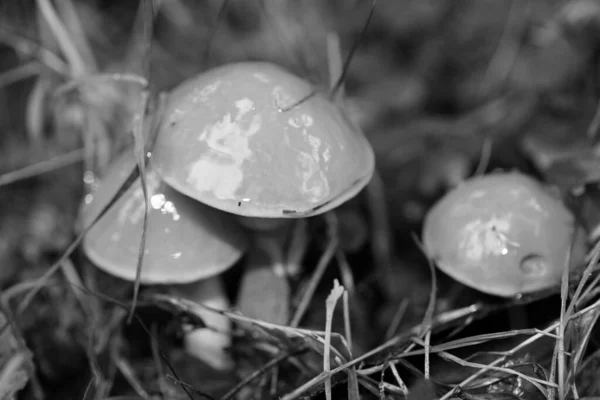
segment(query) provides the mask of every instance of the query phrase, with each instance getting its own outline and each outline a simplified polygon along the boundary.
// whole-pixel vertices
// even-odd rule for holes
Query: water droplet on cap
[[[95,175],[93,172],[88,170],[87,172],[86,170],[83,176],[83,180],[85,184],[90,185],[94,184],[96,180]]]
[[[549,268],[547,262],[542,255],[535,254],[531,254],[526,256],[521,260],[520,264],[520,268],[525,275],[532,276],[540,276],[546,273]]]

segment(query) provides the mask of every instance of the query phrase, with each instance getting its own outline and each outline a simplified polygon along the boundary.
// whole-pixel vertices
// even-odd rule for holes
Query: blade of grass
[[[110,81],[114,81],[130,83],[138,85],[142,89],[146,89],[149,85],[148,80],[142,76],[136,74],[122,73],[100,73],[92,75],[78,78],[71,79],[54,89],[52,95],[54,97],[58,97],[63,95],[67,92],[78,88],[78,86],[86,84],[99,84]]]
[[[233,399],[236,394],[242,389],[253,381],[265,375],[269,370],[273,369],[286,359],[290,357],[300,355],[304,353],[308,350],[308,347],[304,346],[292,352],[284,351],[280,352],[263,366],[244,378],[243,380],[225,394],[220,400],[229,400]]]
[[[109,370],[108,377],[106,377],[101,366],[96,353],[94,343],[95,338],[94,331],[94,326],[93,324],[89,326],[88,339],[86,347],[87,360],[92,375],[90,384],[94,389],[94,399],[102,398],[108,396],[111,390],[113,383],[113,379],[110,378],[115,374],[111,374],[111,370],[114,364],[110,362],[107,368]]]
[[[363,26],[361,32],[359,39],[354,43],[349,53],[344,62],[340,76],[330,90],[330,98],[333,99],[336,97],[336,93],[342,88],[346,78],[351,62],[361,43],[366,35],[369,26],[375,11],[377,0],[372,0],[372,4],[369,13]]]
[[[484,93],[496,90],[504,83],[509,76],[517,60],[522,43],[517,37],[518,32],[522,30],[529,19],[530,9],[530,4],[526,2],[512,1],[509,6],[507,19],[501,36],[495,51],[487,66],[486,70],[479,84],[479,92]]]
[[[326,312],[325,335],[325,343],[323,359],[323,370],[327,372],[330,371],[330,359],[331,337],[331,333],[333,318],[335,307],[338,301],[343,295],[345,291],[343,287],[339,285],[337,278],[334,282],[334,286],[326,300]],[[332,400],[331,387],[331,379],[329,378],[325,380],[325,394],[327,400]]]
[[[556,381],[556,375],[558,356],[558,346],[554,346],[554,348],[551,361],[551,367],[549,377],[549,381],[553,382]],[[548,400],[555,400],[556,398],[557,393],[554,391],[550,391],[548,396]]]
[[[191,391],[197,395],[201,396],[209,400],[215,400],[215,398],[208,394],[200,391],[192,386],[192,385],[183,381],[177,377],[176,376],[166,375],[166,377],[170,379],[175,383],[177,384],[188,393],[188,398],[189,396],[190,400],[194,400],[190,392]]]
[[[148,224],[149,203],[145,169],[146,153],[147,149],[144,138],[144,122],[146,114],[146,110],[149,105],[150,95],[150,87],[142,91],[139,102],[139,107],[134,120],[133,126],[134,152],[137,162],[141,185],[144,198],[144,215],[141,239],[136,270],[133,299],[127,323],[131,323],[137,302],[139,291],[141,274],[145,249]],[[133,65],[134,72],[140,71],[139,75],[144,76],[149,85],[151,84],[150,73],[150,58],[152,42],[153,26],[155,15],[154,0],[144,0],[140,2],[136,16],[134,30],[131,40],[135,49],[140,49],[142,56],[137,58],[138,65]]]
[[[0,175],[0,187],[8,185],[22,180],[29,179],[48,172],[58,169],[83,161],[83,149],[78,149],[65,154],[57,156],[51,159],[27,166],[23,168],[5,173]]]
[[[64,77],[68,76],[69,71],[68,66],[61,58],[52,51],[46,48],[40,44],[28,38],[10,31],[4,27],[0,26],[0,43],[4,43],[14,49],[20,56],[31,57],[39,61],[40,64],[58,74]]]
[[[417,236],[413,233],[413,239],[424,255],[426,256],[431,276],[431,290],[427,309],[422,322],[422,329],[419,336],[422,336],[425,332],[425,349],[424,372],[424,378],[429,380],[430,374],[430,363],[429,354],[431,330],[433,322],[433,315],[435,311],[437,285],[436,272],[433,264],[433,260],[428,256],[423,244],[419,240]]]
[[[492,152],[493,140],[490,136],[485,136],[483,140],[482,145],[481,154],[479,162],[473,176],[479,176],[484,174],[488,167]]]
[[[404,396],[407,396],[409,391],[408,392],[408,388],[400,376],[400,375],[394,363],[390,364],[390,368],[394,377],[396,380],[399,389]]]
[[[401,302],[398,305],[398,307],[386,331],[385,340],[390,340],[396,333],[404,315],[405,315],[407,309],[411,301],[407,298],[403,298]]]
[[[541,338],[546,334],[548,334],[553,331],[557,328],[558,323],[554,323],[545,329],[540,333],[533,336],[525,340],[510,350],[504,355],[498,358],[482,368],[467,378],[460,382],[457,386],[463,387],[467,385],[472,382],[483,374],[488,371],[490,367],[494,367],[506,361],[509,357],[513,355],[522,349],[533,343]],[[447,400],[451,398],[454,394],[454,390],[451,390],[438,400]]]
[[[140,99],[138,111],[134,119],[133,129],[134,143],[134,153],[137,161],[137,165],[140,177],[142,191],[144,199],[144,214],[140,244],[136,269],[136,274],[133,297],[132,303],[127,323],[131,323],[137,302],[139,290],[141,282],[141,275],[146,245],[146,240],[148,224],[149,204],[149,196],[146,182],[145,159],[146,161],[145,147],[143,131],[144,127],[143,125],[145,112],[149,97],[148,91],[143,91]]]
[[[565,350],[565,335],[567,322],[565,317],[569,317],[565,314],[568,310],[567,307],[569,284],[570,267],[571,257],[571,249],[573,244],[573,240],[575,236],[576,228],[573,226],[571,237],[572,237],[571,244],[568,249],[562,275],[561,284],[561,305],[557,344],[558,350],[557,354],[558,380],[558,394],[560,400],[564,400],[569,388],[565,388],[566,383],[566,370],[565,365],[566,361]]]
[[[29,94],[25,112],[25,122],[26,130],[31,141],[36,144],[40,143],[43,131],[45,119],[45,110],[46,98],[51,87],[51,83],[48,77],[41,73],[37,78],[35,83]]]
[[[39,74],[42,68],[39,62],[35,61],[31,61],[20,65],[7,71],[0,73],[0,88],[8,86],[12,84],[28,78]]]
[[[452,361],[462,366],[467,367],[491,370],[502,372],[520,377],[533,385],[541,392],[543,396],[547,396],[547,390],[542,385],[552,388],[558,388],[558,385],[552,382],[544,381],[540,379],[531,377],[513,369],[493,366],[466,361],[446,352],[442,352],[437,354],[447,360]]]
[[[85,64],[70,36],[66,28],[58,16],[56,11],[49,0],[36,0],[38,8],[43,16],[54,36],[69,65],[72,76],[79,76],[84,75],[87,69]]]
[[[218,32],[221,22],[225,16],[225,12],[228,7],[229,0],[223,0],[219,9],[217,13],[216,20],[215,24],[210,31],[208,38],[206,42],[206,46],[203,53],[202,62],[203,67],[206,68],[209,60],[213,42]]]
[[[341,77],[343,73],[343,63],[341,50],[339,36],[334,32],[330,32],[327,36],[327,55],[329,71],[329,89],[333,91],[337,82]],[[335,102],[340,102],[344,97],[344,86],[342,83],[337,93],[333,94],[332,99]]]
[[[384,278],[391,275],[393,251],[391,244],[391,235],[390,219],[388,210],[384,183],[376,167],[372,178],[366,188],[366,196],[368,212],[370,217],[371,229],[371,235],[370,239],[371,247],[371,253],[375,264]]]
[[[343,294],[343,304],[345,332],[346,340],[348,344],[348,348],[349,354],[351,358],[353,357],[352,346],[352,333],[350,315],[348,295],[347,289]],[[360,400],[358,375],[357,374],[355,367],[350,367],[348,374],[348,396],[349,400]]]
[[[2,393],[4,398],[12,399],[17,393],[26,386],[29,379],[30,370],[27,366],[31,361],[31,356],[25,351],[20,350],[15,353],[6,361],[4,363],[0,372],[0,393]],[[28,372],[24,374],[24,370]]]
[[[600,240],[597,240],[593,248],[590,252],[589,260],[576,289],[573,295],[572,294],[572,299],[566,314],[570,315],[581,299],[585,298],[589,294],[593,287],[589,287],[584,290],[585,285],[590,277],[591,277],[594,269],[598,264],[600,260]],[[597,278],[596,280],[593,282],[597,282]]]
[[[326,269],[334,255],[338,244],[335,235],[329,237],[329,242],[317,265],[312,275],[308,285],[303,295],[302,299],[295,312],[290,323],[290,327],[297,327],[300,323],[307,309],[319,283]]]
[[[354,277],[352,271],[345,254],[343,250],[338,247],[335,256],[339,271],[340,276],[342,283],[346,290],[350,295],[355,296],[356,292],[356,287]]]
[[[308,249],[308,243],[309,241],[307,223],[305,219],[298,219],[294,222],[294,226],[292,230],[290,241],[287,252],[286,261],[286,270],[288,275],[292,277],[297,277],[300,273],[302,269],[302,262]]]
[[[150,73],[150,58],[152,47],[153,26],[157,11],[160,5],[157,1],[153,0],[140,0],[129,43],[126,64],[132,73],[145,77],[151,84]]]
[[[158,384],[162,398],[168,398],[170,394],[166,379],[166,377],[160,356],[159,347],[157,342],[156,337],[158,337],[157,330],[157,326],[154,322],[151,327],[152,337],[150,341],[151,346],[152,356],[154,362],[158,377]]]
[[[83,283],[76,270],[74,265],[70,259],[66,259],[62,264],[61,269],[62,272],[66,281],[70,283],[74,294],[76,298],[82,309],[87,311],[88,309],[85,297],[85,293],[76,288],[79,287],[84,287]]]
[[[194,303],[182,298],[157,293],[149,296],[155,303],[158,307],[164,307],[169,310],[194,315],[196,309],[201,308],[210,312],[226,316],[238,324],[242,323],[269,330],[280,331],[291,337],[304,338],[307,342],[314,341],[324,345],[325,341],[324,338],[325,332],[315,330],[296,328],[286,325],[281,325],[243,316],[237,313],[218,309],[199,303]],[[338,333],[332,332],[332,336],[340,340],[345,349],[349,348],[344,336]],[[347,358],[333,347],[331,349],[340,360],[344,361]]]
[[[79,56],[88,73],[94,73],[98,71],[97,63],[90,45],[88,41],[80,18],[72,0],[63,0],[56,3],[58,13],[62,18],[65,29],[68,33],[74,48]]]
[[[574,381],[574,376],[576,372],[580,369],[581,362],[583,361],[585,354],[591,339],[591,335],[599,319],[600,315],[600,307],[592,311],[592,315],[589,318],[585,325],[585,331],[582,336],[580,340],[577,341],[577,348],[573,355],[570,370],[570,376],[566,378],[569,381]]]
[[[565,379],[565,352],[564,337],[566,329],[565,325],[571,318],[576,304],[583,289],[584,285],[591,273],[592,263],[596,264],[598,254],[594,254],[583,275],[571,300],[571,302],[567,307],[569,278],[570,274],[571,253],[577,233],[577,227],[573,226],[571,237],[571,245],[567,253],[561,281],[561,306],[560,323],[558,328],[559,336],[556,345],[556,350],[555,354],[557,358],[556,367],[557,367],[559,387],[559,399],[563,400],[568,390],[564,391]],[[597,251],[597,246],[595,246],[593,251]]]
[[[125,379],[134,390],[137,394],[140,397],[144,400],[151,400],[152,398],[148,392],[144,389],[141,383],[137,377],[134,369],[127,360],[120,356],[115,355],[115,363],[117,367]]]

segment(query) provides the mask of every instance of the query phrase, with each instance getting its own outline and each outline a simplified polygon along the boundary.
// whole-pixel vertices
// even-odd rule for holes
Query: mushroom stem
[[[241,224],[252,232],[253,240],[253,249],[251,249],[249,259],[253,260],[265,258],[261,255],[257,256],[252,254],[258,252],[263,253],[268,256],[268,261],[260,261],[264,264],[264,267],[272,269],[274,274],[284,278],[288,273],[285,258],[285,244],[288,232],[293,224],[292,220],[276,218],[262,218],[240,217],[239,220]],[[250,262],[251,265],[256,262]],[[256,264],[252,267],[256,268]]]
[[[293,221],[294,220],[282,218],[271,218],[249,217],[239,216],[238,219],[241,225],[254,232],[273,232],[282,229],[282,230],[292,225]]]
[[[287,324],[289,316],[290,289],[285,268],[282,249],[278,236],[261,233],[255,233],[247,259],[247,264],[241,284],[238,299],[238,309],[244,316],[276,324]]]
[[[291,275],[299,274],[299,266],[307,246],[305,221],[300,220],[253,218],[244,217],[239,220],[244,226],[253,232],[253,242],[247,258],[248,264],[241,284],[238,303],[240,310],[245,316],[273,323],[284,324],[288,322],[289,315],[290,288],[287,278]]]
[[[302,219],[266,218],[240,217],[239,220],[240,224],[252,231],[254,239],[254,247],[260,248],[264,252],[269,255],[271,261],[270,265],[278,275],[294,276],[300,274],[300,264],[307,248],[308,240],[306,232],[306,221]]]
[[[230,370],[233,366],[233,362],[227,350],[231,343],[231,321],[225,316],[198,306],[193,311],[202,318],[206,326],[186,333],[184,339],[184,345],[187,353],[194,357],[203,361],[215,369],[220,370]],[[172,289],[174,293],[192,302],[220,310],[227,310],[230,305],[222,280],[220,276],[215,276],[188,284],[175,285]]]

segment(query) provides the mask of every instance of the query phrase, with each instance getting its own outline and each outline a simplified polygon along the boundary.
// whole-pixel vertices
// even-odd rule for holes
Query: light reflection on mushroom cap
[[[325,212],[355,196],[370,180],[374,170],[374,156],[372,148],[358,127],[354,125],[341,108],[321,94],[317,94],[289,111],[285,111],[314,90],[309,83],[272,64],[261,62],[245,62],[218,67],[183,83],[172,92],[152,156],[157,169],[165,181],[175,189],[208,205],[229,212],[249,217],[282,218],[307,217]]]
[[[213,209],[177,192],[166,185],[154,170],[147,168],[147,184],[149,199],[149,211],[146,247],[141,278],[141,283],[154,284],[187,283],[207,278],[225,271],[239,259],[247,247],[247,239],[244,232],[236,223],[233,216]],[[139,177],[105,215],[95,224],[84,238],[83,247],[86,254],[98,267],[111,274],[126,280],[134,281],[141,237],[144,211],[144,200]],[[127,152],[114,162],[94,193],[93,200],[82,208],[83,223],[87,226],[110,200],[135,166],[135,159]]]
[[[469,179],[447,194],[430,210],[424,222],[423,241],[429,255],[440,269],[459,282],[489,294],[508,297],[550,288],[560,284],[562,272],[566,262],[574,228],[577,232],[571,257],[571,266],[581,262],[586,248],[586,239],[583,231],[576,223],[573,216],[560,200],[551,195],[540,183],[520,173],[497,173]]]

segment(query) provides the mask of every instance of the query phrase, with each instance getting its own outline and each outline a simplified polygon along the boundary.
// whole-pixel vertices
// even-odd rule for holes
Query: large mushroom
[[[165,181],[176,190],[217,209],[238,215],[242,223],[254,231],[258,246],[271,254],[272,264],[282,264],[281,242],[292,219],[315,216],[333,209],[356,195],[370,180],[374,171],[374,153],[368,141],[339,105],[322,93],[314,92],[310,83],[273,64],[264,62],[244,62],[220,66],[182,83],[171,93],[152,156],[156,169]]]
[[[150,163],[147,169],[147,185],[149,201],[149,211],[145,251],[141,275],[141,284],[167,285],[171,291],[194,302],[220,309],[229,308],[229,302],[219,275],[234,265],[247,248],[247,238],[243,230],[231,216],[204,205],[172,189],[162,181]],[[90,230],[83,240],[83,248],[87,256],[97,267],[114,276],[129,281],[135,281],[145,205],[139,177],[101,219]],[[226,317],[198,308],[197,313],[201,316],[208,327],[186,333],[184,341],[187,352],[218,369],[227,369],[232,365],[231,360],[224,350],[230,345],[230,322]],[[135,166],[133,154],[126,152],[113,162],[91,198],[82,208],[82,217],[85,227],[92,222],[115,194]]]
[[[492,295],[507,297],[543,290],[559,285],[564,268],[577,266],[583,258],[586,248],[586,238],[583,230],[578,224],[573,215],[556,196],[534,179],[518,172],[495,173],[469,179],[445,195],[429,212],[424,222],[423,241],[427,252],[441,270],[456,280],[468,286]]]
[[[217,67],[183,83],[171,93],[153,155],[155,166],[165,181],[176,190],[220,210],[248,217],[274,219],[308,217],[330,210],[356,195],[369,182],[374,170],[374,155],[370,145],[362,133],[339,107],[320,92],[301,102],[313,90],[309,83],[273,64],[262,62],[244,62]]]

